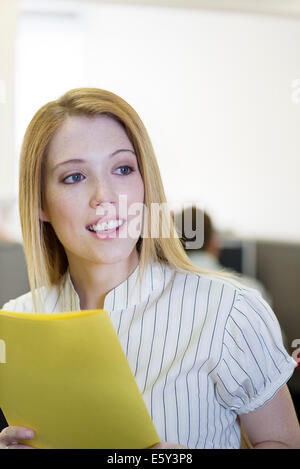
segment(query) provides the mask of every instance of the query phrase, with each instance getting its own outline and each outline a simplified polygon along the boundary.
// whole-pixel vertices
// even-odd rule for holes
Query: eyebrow
[[[73,159],[67,160],[54,166],[53,170],[52,168],[52,173],[59,167],[65,165],[67,165],[73,163],[85,163],[86,161],[86,160],[76,158],[78,159]],[[135,154],[136,153],[132,150],[128,149],[118,149],[109,155],[109,159],[110,158],[116,155],[121,152],[131,152],[134,156]]]

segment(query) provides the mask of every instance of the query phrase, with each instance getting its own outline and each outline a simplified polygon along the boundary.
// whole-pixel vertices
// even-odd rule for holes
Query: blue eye
[[[65,184],[69,184],[68,185],[80,182],[80,180],[74,180],[73,178],[73,182],[64,182],[68,180],[66,179],[72,178],[76,176],[82,176],[82,174],[80,173],[74,173],[64,178],[62,182]],[[118,170],[116,171],[126,169],[124,170],[128,170],[131,172],[126,171],[126,173],[122,172],[123,173],[118,175],[125,176],[130,175],[133,171],[134,173],[134,168],[129,166],[123,166],[116,169]]]
[[[83,176],[79,173],[76,173],[72,174],[63,179],[63,182],[66,184],[70,184],[70,183],[66,183],[65,181],[69,178],[73,177],[74,176]],[[77,182],[79,181],[74,181]],[[71,185],[72,184],[74,183],[71,183]]]
[[[121,169],[125,169],[123,168],[131,170],[130,171],[130,173],[128,174],[128,173],[126,174],[122,173],[122,175],[126,175],[125,176],[130,174],[135,170],[131,167],[129,166],[124,166],[120,167],[116,170]]]

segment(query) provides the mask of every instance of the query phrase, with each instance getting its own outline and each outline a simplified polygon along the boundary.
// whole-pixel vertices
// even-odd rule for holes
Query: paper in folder
[[[30,446],[43,449],[54,448],[101,448],[118,449],[150,447],[158,443],[159,439],[109,316],[105,310],[91,310],[52,314],[29,314],[0,311],[0,406],[9,425],[16,425],[32,428],[35,432],[35,439],[23,443]]]

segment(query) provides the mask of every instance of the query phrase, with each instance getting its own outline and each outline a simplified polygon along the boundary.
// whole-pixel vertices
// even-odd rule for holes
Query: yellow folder
[[[108,314],[105,310],[91,310],[52,314],[28,314],[0,311],[0,406],[9,425],[17,425],[29,427],[35,431],[35,439],[23,443],[30,446],[43,449],[54,448],[107,448],[111,449],[148,448],[159,442],[159,438],[153,424]]]

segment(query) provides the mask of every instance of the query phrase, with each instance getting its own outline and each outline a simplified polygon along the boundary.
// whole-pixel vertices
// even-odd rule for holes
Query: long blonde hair
[[[27,264],[28,275],[35,312],[42,312],[43,307],[42,286],[48,291],[55,286],[60,286],[60,295],[63,291],[63,280],[68,268],[68,260],[64,249],[50,223],[41,221],[39,217],[40,211],[43,207],[45,198],[44,190],[45,164],[48,146],[54,134],[69,115],[81,115],[91,117],[102,114],[108,115],[118,120],[123,126],[135,150],[139,167],[144,184],[145,192],[144,204],[148,209],[148,218],[146,231],[149,236],[140,238],[137,244],[139,255],[139,263],[138,276],[141,285],[144,272],[151,260],[168,265],[180,272],[204,274],[211,273],[215,275],[229,276],[223,272],[214,272],[203,270],[191,263],[181,243],[174,226],[173,220],[162,211],[162,226],[169,222],[170,232],[174,234],[168,238],[162,237],[156,238],[150,237],[151,215],[151,203],[163,204],[167,203],[159,168],[149,136],[140,118],[133,108],[121,98],[112,92],[94,88],[80,88],[71,90],[57,100],[47,103],[35,114],[26,131],[21,149],[19,179],[19,208],[24,252]],[[39,297],[39,306],[36,297],[36,291]]]

